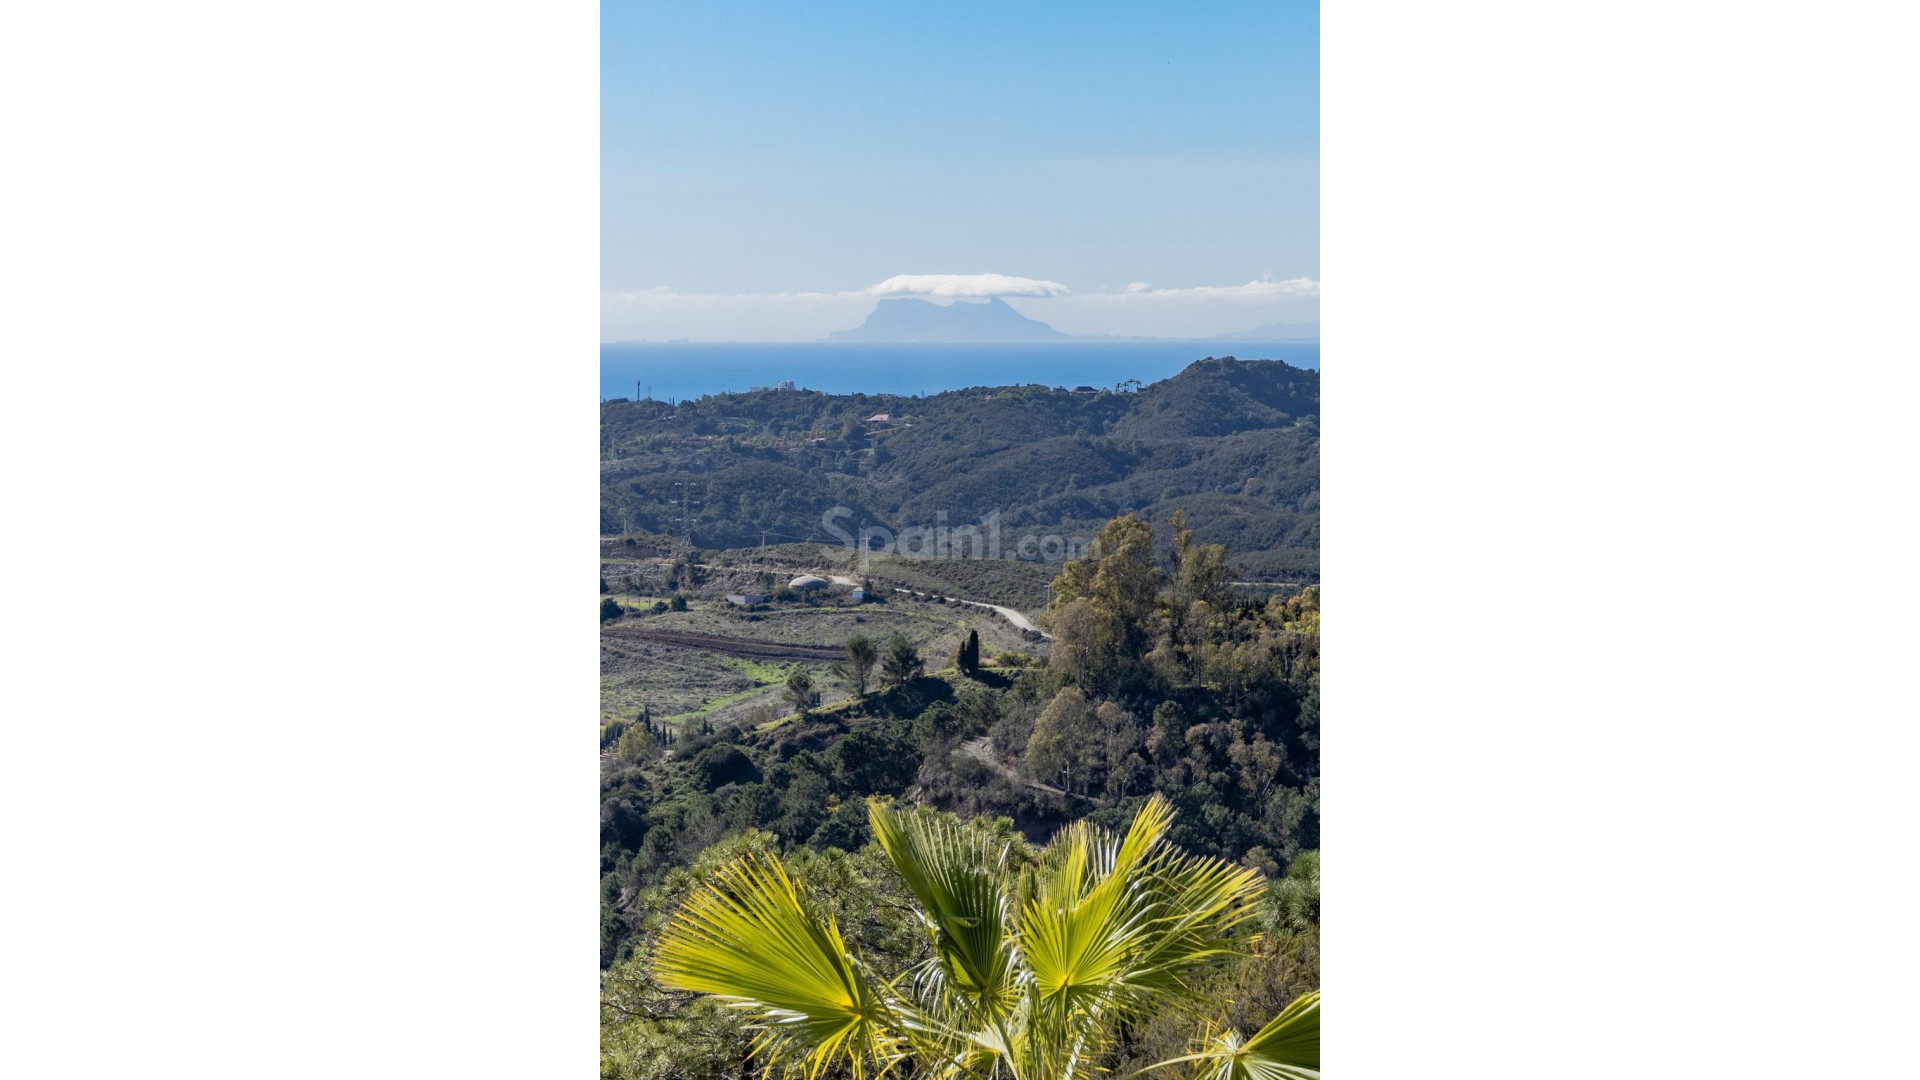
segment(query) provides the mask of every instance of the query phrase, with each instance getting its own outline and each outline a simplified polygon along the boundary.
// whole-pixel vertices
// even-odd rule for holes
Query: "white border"
[[[348,2],[316,8],[232,3],[12,5],[0,19],[0,87],[6,95],[2,442],[8,471],[5,743],[0,772],[6,839],[4,1075],[589,1077],[597,1069],[596,745],[596,655],[590,593],[596,530],[598,50],[595,6]]]
[[[1325,702],[1326,1058],[1335,1077],[1871,1077],[1910,1073],[1915,940],[1908,857],[1915,814],[1914,634],[1915,286],[1914,15],[1898,5],[1417,3],[1328,3],[1324,41]]]

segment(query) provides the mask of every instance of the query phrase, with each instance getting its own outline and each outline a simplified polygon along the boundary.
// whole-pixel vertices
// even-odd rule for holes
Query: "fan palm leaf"
[[[857,1077],[910,1064],[915,1076],[1068,1080],[1088,1076],[1116,1026],[1170,1006],[1194,1005],[1193,978],[1230,952],[1263,887],[1258,873],[1214,859],[1188,856],[1166,842],[1173,808],[1157,794],[1139,809],[1125,834],[1117,837],[1084,821],[1069,826],[1033,861],[1014,859],[1009,841],[977,826],[872,800],[869,813],[873,835],[917,901],[933,950],[926,964],[888,984],[852,958],[834,921],[816,917],[777,858],[756,854],[727,865],[670,920],[653,957],[661,985],[714,995],[752,1014],[762,1026],[761,1053],[812,1075],[843,1061]],[[1201,1054],[1166,1062],[1205,1061],[1210,1078],[1301,1078],[1309,1023],[1313,1070],[1317,1068],[1317,994],[1311,1007],[1292,1008],[1249,1040],[1229,1031]]]
[[[1011,912],[1006,889],[1010,845],[1006,840],[924,812],[903,812],[877,800],[870,804],[869,815],[873,835],[921,905],[922,916],[934,944],[933,963],[947,985],[985,1018],[1005,1017],[1015,990],[1015,958],[1009,931]]]
[[[1237,1030],[1221,1033],[1201,1052],[1171,1059],[1149,1067],[1153,1070],[1191,1061],[1202,1065],[1194,1080],[1319,1080],[1320,993],[1316,990],[1298,997],[1250,1038],[1243,1038]]]
[[[860,1076],[867,1061],[890,1062],[899,1058],[899,1042],[883,991],[848,952],[836,923],[816,919],[807,909],[800,889],[775,857],[751,854],[721,868],[710,885],[695,891],[662,933],[654,958],[654,971],[664,987],[714,995],[753,1014],[767,1025],[763,1051],[780,1060],[789,1047],[804,1051],[799,1063],[811,1077],[837,1060],[846,1059]]]

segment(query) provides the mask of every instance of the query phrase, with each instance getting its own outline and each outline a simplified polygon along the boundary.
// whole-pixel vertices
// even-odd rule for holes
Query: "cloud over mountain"
[[[868,295],[886,297],[917,295],[948,298],[1033,297],[1038,298],[1063,296],[1072,291],[1060,283],[1023,277],[987,273],[972,274],[897,275],[862,291]]]
[[[779,341],[814,340],[858,322],[873,311],[874,301],[913,297],[944,301],[1011,297],[1025,301],[1032,315],[1069,334],[1202,338],[1260,321],[1299,323],[1318,319],[1320,283],[1308,277],[1277,280],[1264,278],[1237,285],[1161,287],[1138,281],[1117,289],[1077,292],[1058,282],[1001,274],[901,274],[860,289],[747,293],[682,292],[666,286],[602,293],[602,340],[676,338]]]

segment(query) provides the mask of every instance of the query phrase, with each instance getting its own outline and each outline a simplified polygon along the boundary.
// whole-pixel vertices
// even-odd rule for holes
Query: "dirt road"
[[[1013,608],[956,597],[948,597],[895,586],[893,591],[935,600],[952,600],[959,603],[995,611],[1017,628],[1037,634],[1043,639],[1051,640],[1051,635],[1038,627],[1025,615]],[[860,584],[849,577],[840,575],[830,575],[830,580],[837,584],[854,586]]]
[[[1053,786],[1024,778],[1016,771],[1002,762],[993,754],[990,737],[982,736],[967,741],[960,746],[960,751],[1011,780],[1033,789],[1045,791],[1056,795],[1080,798],[1084,797]]]

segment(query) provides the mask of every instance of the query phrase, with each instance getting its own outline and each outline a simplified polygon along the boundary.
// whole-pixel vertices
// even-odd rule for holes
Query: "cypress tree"
[[[956,665],[961,672],[969,674],[978,671],[980,656],[980,645],[977,630],[969,630],[968,636],[961,644],[956,654]]]

